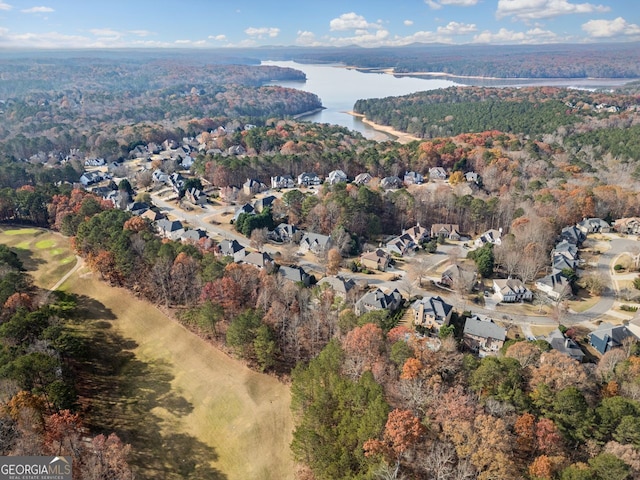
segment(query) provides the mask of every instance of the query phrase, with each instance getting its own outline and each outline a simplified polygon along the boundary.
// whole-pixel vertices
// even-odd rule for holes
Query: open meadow
[[[112,287],[103,282],[84,265],[63,284],[62,289],[79,297],[80,315],[75,327],[85,340],[85,352],[79,389],[85,422],[97,432],[116,432],[122,440],[132,445],[131,463],[136,467],[137,478],[237,480],[254,479],[292,479],[294,467],[289,450],[293,425],[289,408],[290,398],[289,388],[274,378],[252,371],[191,333],[150,304],[136,298],[126,290]],[[68,239],[50,232],[32,229],[0,231],[0,242],[20,249],[22,259],[39,286],[50,287],[75,265],[75,257],[69,249]]]

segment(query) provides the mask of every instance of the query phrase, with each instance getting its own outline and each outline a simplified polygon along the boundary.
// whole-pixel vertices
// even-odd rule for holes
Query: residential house
[[[188,170],[190,169],[194,162],[194,159],[188,154],[184,156],[184,157],[180,163],[180,166],[185,169]]]
[[[165,183],[165,184],[169,182],[169,175],[161,170],[157,169],[153,171],[152,176],[152,180],[157,183]]]
[[[140,215],[140,217],[145,219],[152,223],[153,223],[161,219],[165,218],[165,215],[155,208],[150,208]]]
[[[509,303],[532,300],[533,296],[532,291],[525,287],[525,286],[521,280],[513,278],[509,278],[507,279],[497,279],[493,281],[493,288],[501,302]]]
[[[91,172],[84,172],[79,179],[79,182],[85,187],[103,181],[106,177],[102,172],[96,171]]]
[[[441,237],[455,241],[461,240],[461,236],[459,232],[459,226],[456,224],[433,224],[431,227],[431,238],[437,238]]]
[[[346,299],[350,291],[351,291],[355,288],[356,284],[352,278],[347,279],[342,276],[338,275],[336,276],[327,276],[321,279],[318,283],[318,285],[328,285],[335,291],[336,295],[340,296],[344,299]]]
[[[246,250],[244,246],[240,244],[237,240],[223,240],[219,245],[220,254],[223,256],[228,256],[233,257],[234,262],[238,262],[243,260],[246,255]]]
[[[417,172],[413,171],[408,171],[410,172],[405,172],[403,179],[404,184],[408,186],[409,185],[419,185],[423,183],[424,179],[423,175]]]
[[[185,193],[185,199],[194,205],[207,205],[207,197],[205,193],[200,190],[194,187],[188,189]]]
[[[356,176],[353,183],[359,185],[366,185],[372,180],[372,176],[368,173],[364,172],[365,173],[361,173]]]
[[[437,296],[434,297],[430,296],[415,301],[410,307],[413,314],[414,324],[432,330],[439,331],[441,327],[448,324],[451,318],[453,307],[445,302],[441,297]]]
[[[572,339],[564,335],[559,329],[555,329],[546,337],[546,341],[550,344],[552,348],[580,362],[583,361],[585,354],[576,342]]]
[[[432,180],[446,180],[448,177],[447,173],[445,169],[441,167],[434,167],[429,169],[429,178]]]
[[[169,183],[172,187],[175,192],[178,193],[184,186],[185,181],[183,176],[179,173],[176,172],[169,175]]]
[[[156,228],[159,234],[164,237],[174,240],[177,240],[184,231],[184,228],[181,222],[176,220],[161,219],[155,222]]]
[[[269,269],[273,268],[275,264],[271,256],[264,252],[253,252],[246,254],[242,261],[245,263],[255,266],[260,269]]]
[[[255,179],[249,179],[249,177],[243,185],[243,193],[248,196],[252,196],[263,191],[267,189],[266,185]]]
[[[207,235],[206,231],[199,229],[190,229],[183,232],[178,238],[184,243],[192,243],[192,244],[196,243],[201,239],[206,237]]]
[[[561,242],[557,243],[552,252],[552,258],[557,255],[561,255],[571,260],[578,260],[578,248],[575,244],[571,243],[566,240],[562,240]]]
[[[630,217],[626,218],[615,220],[613,227],[616,232],[627,234],[635,235],[640,234],[640,217]]]
[[[312,282],[312,278],[303,268],[298,266],[293,265],[291,266],[280,266],[277,273],[287,280],[296,283],[300,283],[308,287]]]
[[[299,248],[300,253],[304,254],[308,252],[314,253],[317,255],[323,254],[325,252],[330,248],[331,242],[331,237],[329,236],[313,233],[307,232],[302,235]]]
[[[561,272],[566,269],[569,269],[575,271],[578,266],[578,261],[574,259],[569,258],[561,254],[554,254],[552,258],[552,270],[554,273]]]
[[[611,230],[611,226],[605,221],[599,218],[585,218],[577,224],[577,227],[586,234],[595,233],[607,233]]]
[[[345,182],[347,182],[347,175],[341,170],[332,170],[328,175],[325,181],[325,182],[331,184],[329,185],[334,185],[338,183]]]
[[[556,272],[541,278],[536,281],[535,285],[538,290],[544,292],[549,297],[554,300],[558,300],[562,298],[566,298],[572,296],[572,285],[568,278],[564,276],[561,272]]]
[[[245,148],[241,145],[236,145],[232,146],[227,149],[227,153],[230,155],[242,155],[246,154],[246,152]]]
[[[583,243],[586,238],[585,233],[576,226],[569,226],[563,228],[560,235],[561,239],[573,244],[579,246]]]
[[[291,188],[295,187],[295,183],[293,179],[289,174],[284,176],[279,176],[271,177],[271,189],[280,189]]]
[[[302,172],[298,177],[298,185],[307,187],[312,186],[316,186],[321,184],[321,180],[317,174],[310,172]]]
[[[482,234],[474,241],[474,245],[479,248],[486,244],[502,245],[501,244],[502,229],[497,230],[491,229]]]
[[[127,205],[126,210],[132,213],[132,215],[138,216],[143,214],[145,212],[150,208],[148,204],[144,202],[132,202]]]
[[[85,160],[84,165],[87,166],[104,166],[106,163],[104,158],[90,158]]]
[[[429,232],[426,227],[422,227],[419,223],[417,225],[404,230],[402,233],[410,235],[413,241],[417,246],[429,240]]]
[[[396,311],[402,305],[402,297],[399,291],[395,289],[389,293],[384,292],[378,288],[368,292],[357,301],[355,305],[355,313],[359,316],[370,311],[385,310],[392,312]]]
[[[479,180],[479,176],[477,173],[473,172],[467,172],[464,174],[466,182],[470,183],[474,183],[478,184]]]
[[[276,197],[272,195],[269,195],[262,198],[256,200],[253,205],[255,210],[257,213],[261,213],[264,209],[272,207],[274,202],[276,201]]]
[[[388,253],[381,249],[377,249],[377,250],[370,252],[363,253],[360,257],[360,262],[362,266],[370,270],[386,271],[391,261],[391,257]]]
[[[624,339],[634,335],[625,325],[615,325],[605,322],[603,322],[596,330],[588,334],[589,342],[599,353],[604,354],[614,348],[622,346]]]
[[[380,187],[386,190],[393,189],[397,189],[402,188],[403,184],[402,180],[399,177],[395,176],[390,176],[382,179],[380,183]]]
[[[293,241],[299,240],[298,236],[299,229],[295,225],[282,223],[282,224],[277,225],[273,231],[269,232],[269,237],[276,242],[289,243]]]
[[[415,251],[417,246],[410,235],[405,233],[388,241],[386,245],[386,248],[389,253],[398,255],[399,256],[403,256],[407,253],[411,251]]]
[[[503,347],[506,337],[506,329],[494,323],[492,319],[483,315],[475,315],[466,319],[463,331],[463,342],[466,348],[477,353],[482,357],[489,355],[494,355]]]
[[[236,210],[233,219],[234,224],[238,219],[240,215],[244,213],[252,215],[255,214],[255,208],[250,204],[248,203],[243,205],[238,209]]]
[[[441,283],[446,286],[453,289],[461,289],[466,292],[471,292],[476,283],[477,279],[477,271],[464,268],[458,264],[453,264],[446,268],[441,275]]]

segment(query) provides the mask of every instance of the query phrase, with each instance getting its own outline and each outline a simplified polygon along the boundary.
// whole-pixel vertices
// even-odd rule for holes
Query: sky
[[[332,46],[358,45],[364,47],[399,46],[415,43],[473,44],[526,44],[617,42],[640,41],[640,10],[638,0],[598,0],[594,2],[575,0],[279,0],[181,0],[0,0],[0,48],[214,48],[253,47],[265,45]]]

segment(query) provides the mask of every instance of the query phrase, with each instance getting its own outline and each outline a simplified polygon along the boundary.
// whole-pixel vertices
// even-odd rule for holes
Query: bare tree
[[[423,258],[414,258],[408,269],[408,274],[413,279],[417,280],[419,288],[421,288],[423,284],[423,278],[427,276],[427,274],[430,269],[428,262]]]
[[[250,237],[250,246],[260,251],[267,241],[268,237],[268,230],[265,226],[265,228],[257,228],[252,230]]]

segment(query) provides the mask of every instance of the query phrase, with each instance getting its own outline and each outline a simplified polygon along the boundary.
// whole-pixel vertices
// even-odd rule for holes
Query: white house
[[[494,291],[502,302],[509,303],[524,301],[530,301],[533,297],[533,293],[527,288],[525,286],[521,280],[512,278],[507,279],[497,279],[493,281],[493,287]]]
[[[343,182],[347,182],[347,175],[341,170],[334,170],[329,173],[327,177],[326,182],[332,185]]]

